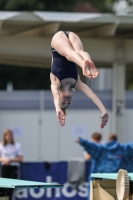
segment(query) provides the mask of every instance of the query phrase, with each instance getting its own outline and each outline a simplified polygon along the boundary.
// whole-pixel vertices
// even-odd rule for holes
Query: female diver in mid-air
[[[108,114],[104,106],[100,100],[92,90],[85,84],[80,80],[77,69],[76,64],[82,68],[83,74],[85,76],[89,78],[89,79],[97,77],[99,73],[98,72],[90,56],[87,52],[84,52],[82,43],[80,39],[75,33],[68,31],[58,31],[53,37],[51,43],[52,59],[52,63],[50,76],[51,82],[51,90],[53,95],[55,108],[56,110],[57,116],[59,123],[63,126],[65,125],[65,121],[66,109],[70,107],[72,99],[72,88],[74,88],[81,91],[89,97],[95,103],[102,113],[101,118],[100,116],[101,120],[100,127],[103,128],[106,126],[108,119]]]

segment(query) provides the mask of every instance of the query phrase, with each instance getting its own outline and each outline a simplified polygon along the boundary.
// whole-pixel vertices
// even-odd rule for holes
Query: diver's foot
[[[93,61],[89,61],[90,66],[89,64],[89,66],[92,78],[97,78],[99,74],[99,73],[96,67],[95,66]]]
[[[83,75],[89,78],[90,80],[92,76],[91,73],[89,66],[90,65],[88,60],[84,60],[86,61],[83,61],[82,69],[83,73]]]

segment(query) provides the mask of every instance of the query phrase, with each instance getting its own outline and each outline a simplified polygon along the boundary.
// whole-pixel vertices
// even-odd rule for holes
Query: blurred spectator
[[[108,142],[104,144],[98,144],[91,141],[88,141],[81,138],[78,139],[77,142],[84,147],[84,148],[91,156],[95,161],[95,165],[93,166],[93,170],[91,171],[96,172],[116,172],[118,171],[121,161],[122,158],[125,152],[122,152],[125,150],[124,146],[126,145],[122,144],[119,144],[117,141],[117,136],[114,134],[110,134],[108,138]]]
[[[113,134],[110,134],[108,138],[108,142],[104,144],[98,144],[91,141],[88,141],[84,139],[80,138],[75,142],[79,143],[82,147],[83,146],[85,150],[86,151],[90,154],[93,161],[92,164],[91,169],[91,173],[113,173],[118,172],[118,171],[121,167],[121,165],[124,159],[130,155],[132,154],[133,156],[133,144],[121,144],[117,142],[117,135]],[[89,180],[90,182],[90,177]]]
[[[108,142],[117,141],[118,139],[117,135],[115,134],[110,134],[108,137]]]
[[[133,153],[130,154],[129,152],[128,156],[123,159],[121,166],[121,168],[126,170],[130,173],[133,173]]]
[[[91,141],[95,143],[100,143],[102,139],[102,135],[99,133],[98,132],[94,132],[91,137]],[[91,158],[90,154],[88,152],[84,151],[83,154],[84,152],[84,159],[87,161],[89,161]]]
[[[132,173],[133,171],[133,149],[132,151],[133,147],[132,148],[133,144],[133,143],[129,143],[128,155],[123,158],[121,165],[121,169],[125,169],[126,170],[130,173]]]
[[[1,171],[1,177],[6,178],[10,178],[17,179],[18,175],[18,167],[20,166],[20,162],[22,162],[22,155],[23,155],[22,151],[21,146],[20,144],[15,142],[14,139],[12,131],[7,129],[7,130],[4,131],[2,141],[0,144],[0,161],[2,166]],[[13,189],[9,189],[9,200],[13,199],[12,198]]]
[[[100,144],[100,143],[102,139],[102,135],[100,133],[96,132],[94,132],[91,137],[91,141],[95,143]],[[91,156],[88,152],[84,150],[83,154],[84,152],[84,158],[86,161],[90,161],[91,159],[91,173],[93,172],[92,169],[93,171],[93,167],[95,164],[95,158],[94,160],[92,156],[91,158]],[[90,186],[90,175],[89,173],[88,180],[88,192],[89,194]],[[89,196],[87,196],[87,200],[89,199]]]

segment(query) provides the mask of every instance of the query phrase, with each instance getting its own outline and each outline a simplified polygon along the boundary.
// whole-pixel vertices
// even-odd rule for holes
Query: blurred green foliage
[[[0,65],[0,90],[6,90],[7,84],[8,82],[12,82],[14,90],[22,90],[43,89],[50,89],[50,69],[40,68],[26,67],[12,66]]]
[[[33,90],[38,89],[36,90],[46,89],[50,89],[50,77],[49,79],[50,73],[50,69],[46,68],[40,68],[26,67],[12,66],[0,65],[0,90],[6,90],[7,84],[8,82],[12,82],[14,90]],[[126,89],[129,90],[133,90],[133,67],[131,68],[127,68],[126,71]]]
[[[129,67],[131,68],[127,68],[126,71],[126,89],[131,90],[133,90],[133,67]]]
[[[35,10],[42,11],[64,11],[68,12],[68,11],[72,12],[73,11],[77,11],[76,9],[76,5],[79,5],[84,3],[88,3],[92,5],[93,7],[97,8],[99,12],[113,12],[113,6],[114,2],[116,2],[119,0],[29,0],[31,1],[25,0],[10,0],[4,1],[6,0],[0,0],[0,10],[21,11],[31,11]],[[129,2],[132,0],[128,0]]]

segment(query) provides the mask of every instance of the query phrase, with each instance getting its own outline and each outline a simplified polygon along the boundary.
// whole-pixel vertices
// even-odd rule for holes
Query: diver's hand
[[[64,112],[60,109],[55,111],[57,112],[56,113],[58,121],[62,127],[63,126],[65,125],[65,116]]]
[[[103,112],[105,113],[102,113],[101,118],[100,116],[101,120],[100,127],[103,128],[104,128],[104,125],[105,127],[108,121],[108,119],[109,117],[107,112]]]

